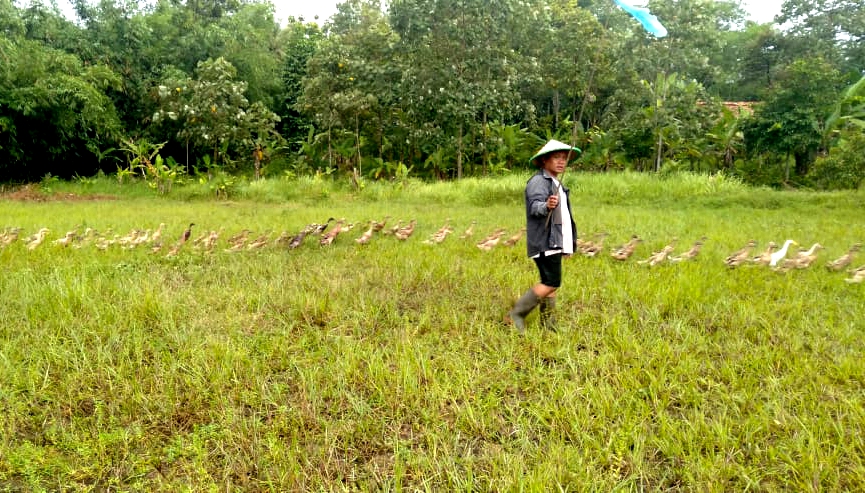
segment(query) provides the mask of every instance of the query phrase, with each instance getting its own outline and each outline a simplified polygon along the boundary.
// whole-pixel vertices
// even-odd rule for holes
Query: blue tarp
[[[628,4],[621,0],[614,0],[616,4],[640,22],[645,29],[654,36],[659,38],[667,36],[667,30],[660,22],[655,15],[651,14],[649,9]]]

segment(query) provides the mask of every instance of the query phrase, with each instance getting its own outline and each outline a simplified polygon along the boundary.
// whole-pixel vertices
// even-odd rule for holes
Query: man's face
[[[556,176],[564,172],[568,161],[568,151],[557,151],[549,154],[545,157],[544,164],[544,168],[552,175]]]

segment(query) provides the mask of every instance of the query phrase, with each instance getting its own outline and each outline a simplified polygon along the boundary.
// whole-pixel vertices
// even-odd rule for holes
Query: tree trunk
[[[332,124],[329,123],[328,130],[328,158],[329,168],[333,168],[333,155],[331,142],[332,128]]]
[[[816,157],[816,151],[809,149],[801,152],[794,152],[795,167],[794,169],[796,176],[804,176],[808,174],[811,165],[814,161]]]
[[[257,182],[261,177],[261,167],[262,153],[260,149],[256,147],[253,153],[254,161],[254,178]]]
[[[488,171],[487,167],[488,163],[488,139],[484,137],[483,144],[483,153],[482,160],[483,158],[483,163],[482,167],[483,175],[487,175]],[[487,114],[485,110],[483,113],[483,120],[482,127],[485,137],[488,133],[487,122]]]
[[[553,94],[553,116],[554,118],[553,129],[557,131],[559,124],[560,97],[559,91],[555,90]]]
[[[461,124],[458,131],[457,152],[457,179],[462,179],[462,150],[463,132],[463,128]]]
[[[359,128],[359,117],[356,113],[356,145],[358,165],[358,173],[362,176],[362,160],[360,143]]]

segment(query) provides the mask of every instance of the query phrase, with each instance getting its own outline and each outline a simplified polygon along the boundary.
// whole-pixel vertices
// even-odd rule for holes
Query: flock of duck
[[[221,231],[211,230],[193,239],[192,230],[195,224],[191,222],[176,241],[167,241],[164,236],[165,224],[161,222],[156,229],[134,229],[124,236],[109,231],[102,233],[88,227],[82,232],[77,228],[49,242],[53,247],[80,248],[90,245],[100,250],[147,248],[154,254],[164,253],[167,258],[176,257],[185,247],[210,254],[216,250]],[[311,223],[293,235],[286,230],[272,238],[270,232],[253,236],[251,230],[245,229],[226,239],[225,252],[251,251],[271,247],[293,250],[301,246],[309,237],[318,237],[318,244],[323,247],[333,244],[337,237],[354,229],[359,224],[331,218],[322,223]],[[746,265],[766,266],[781,273],[794,269],[808,269],[814,264],[823,246],[816,242],[808,249],[801,249],[789,256],[790,247],[799,244],[789,238],[780,247],[774,242],[769,242],[763,251],[755,254],[757,243],[754,239],[724,259],[724,264],[730,268]],[[386,229],[389,216],[380,221],[372,220],[367,222],[363,233],[353,241],[362,246],[372,241],[375,235],[391,236],[403,242],[413,235],[417,223],[415,219],[406,222],[400,221]],[[664,263],[676,263],[695,260],[707,238],[703,236],[684,252],[674,255],[677,239],[636,263],[652,267]],[[35,250],[48,241],[50,230],[43,227],[28,237],[21,237],[22,228],[12,227],[0,232],[0,250],[21,240],[27,250]],[[844,280],[849,283],[862,283],[865,279],[865,265],[853,269],[849,268],[862,245],[857,242],[842,256],[825,264],[826,269],[837,272],[846,270],[851,276]],[[489,251],[498,246],[514,247],[526,232],[524,227],[506,238],[505,228],[498,228],[474,244],[481,250]],[[608,233],[597,233],[591,240],[577,239],[577,253],[587,257],[599,257],[605,250],[604,243]],[[617,261],[625,261],[632,257],[642,239],[634,234],[628,242],[610,250],[609,255]],[[424,244],[440,244],[455,231],[448,218],[443,226],[424,240]],[[476,224],[473,220],[468,228],[458,237],[463,240],[472,240]]]
[[[814,264],[820,251],[825,249],[820,243],[814,243],[809,249],[802,249],[788,257],[790,247],[799,243],[791,239],[787,239],[780,248],[774,241],[770,241],[762,252],[756,255],[757,240],[750,240],[745,246],[725,257],[724,264],[731,269],[744,265],[766,266],[777,272],[785,273],[793,269],[808,269]],[[677,255],[673,255],[677,240],[675,239],[660,250],[652,253],[649,257],[636,263],[653,266],[666,262],[675,263],[691,260],[697,257],[707,237],[701,237],[687,250]],[[825,264],[827,270],[837,272],[847,269],[851,276],[844,280],[849,283],[860,283],[865,281],[865,265],[849,270],[855,256],[862,247],[861,243],[856,243],[842,256]],[[595,236],[595,241],[578,241],[578,249],[582,255],[595,256],[603,249],[603,243],[606,233],[600,233]],[[617,260],[624,261],[631,257],[637,245],[643,241],[635,234],[629,242],[612,250],[610,255]]]

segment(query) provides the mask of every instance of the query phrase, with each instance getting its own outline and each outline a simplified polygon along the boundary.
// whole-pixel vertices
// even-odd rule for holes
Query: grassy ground
[[[154,198],[140,188],[116,188],[106,183],[50,184],[60,201],[0,200],[1,227],[21,227],[27,235],[44,226],[53,231],[44,245],[28,252],[22,240],[0,250],[0,294],[0,491],[79,490],[187,491],[390,490],[581,490],[817,491],[865,489],[865,417],[863,349],[865,285],[848,284],[821,266],[865,238],[862,192],[823,194],[749,189],[723,178],[567,175],[581,236],[608,231],[608,245],[622,243],[635,233],[646,239],[629,262],[578,257],[566,260],[558,332],[541,331],[533,314],[525,337],[501,325],[502,314],[537,277],[523,242],[483,253],[473,243],[499,226],[513,232],[523,225],[522,188],[527,176],[443,184],[370,184],[359,192],[318,180],[258,183],[238,190],[232,201],[199,200],[195,189],[177,189],[169,198]],[[225,253],[225,238],[245,228],[274,236],[332,216],[359,223],[388,215],[395,220],[418,219],[415,234],[404,243],[386,235],[357,246],[362,224],[323,249],[310,239],[299,248]],[[62,248],[49,243],[75,227],[119,232],[156,227],[162,221],[172,241],[193,221],[195,233],[222,230],[218,251],[208,256],[187,247],[172,259],[145,249]],[[806,246],[818,241],[826,247],[815,268],[781,274],[757,267],[725,268],[723,258],[753,238],[761,244],[791,238]],[[650,268],[636,263],[678,236],[681,251],[704,234],[709,239],[696,262]],[[439,246],[422,243],[449,218],[456,232]],[[457,238],[475,220],[474,241]],[[77,200],[96,193],[100,200]]]

